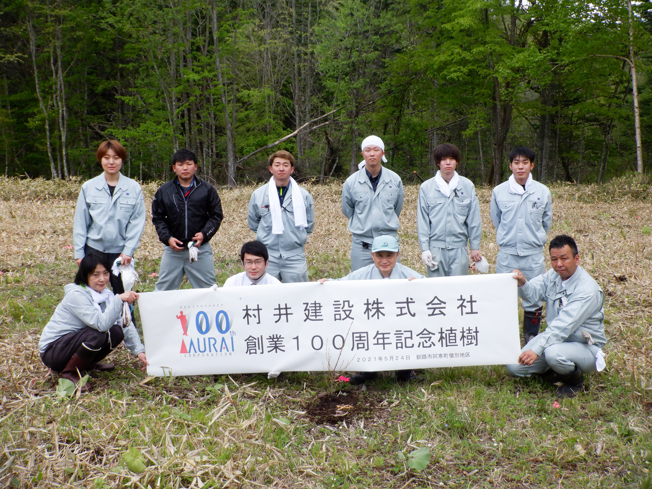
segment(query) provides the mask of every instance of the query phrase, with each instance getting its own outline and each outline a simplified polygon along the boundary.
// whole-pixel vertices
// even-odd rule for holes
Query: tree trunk
[[[227,179],[228,186],[232,188],[236,186],[236,172],[235,149],[233,128],[229,113],[228,87],[224,82],[221,67],[218,36],[217,9],[215,0],[212,0],[211,4],[212,14],[213,38],[214,44],[216,68],[218,77],[218,82],[220,86],[220,91],[227,141]],[[235,91],[233,95],[235,100]]]
[[[358,163],[359,165],[358,158],[359,153],[358,150],[358,135],[357,126],[353,125],[352,130],[352,143],[351,152],[350,171],[350,175],[358,171]]]
[[[635,62],[634,46],[632,9],[631,0],[627,0],[629,21],[629,54],[633,94],[633,98],[635,122],[636,151],[637,157],[637,173],[643,173],[643,168],[642,142],[640,118],[639,99],[637,81],[637,76]]]
[[[57,90],[59,110],[59,121],[61,144],[61,154],[65,178],[68,179],[70,175],[68,170],[67,149],[67,136],[68,114],[66,100],[64,74],[62,66],[62,49],[61,51],[62,39],[61,24],[64,20],[60,19],[57,24],[56,31],[57,77]],[[59,8],[61,6],[59,1]]]
[[[40,107],[44,115],[45,122],[47,151],[50,163],[52,178],[59,178],[60,174],[58,173],[54,162],[51,146],[49,120],[48,113],[44,103],[40,89],[36,56],[36,35],[30,19],[27,20],[30,42],[30,48],[34,71],[35,82],[37,95]]]
[[[503,174],[502,170],[503,164],[504,145],[511,125],[512,111],[512,104],[502,100],[500,80],[494,75],[493,80],[492,126],[493,125],[492,162],[493,184],[498,186],[503,180]],[[489,64],[492,70],[495,70],[492,55],[489,55]],[[504,89],[509,90],[509,83]]]
[[[478,145],[480,164],[481,183],[484,184],[485,182],[485,170],[483,154],[482,147],[481,131],[479,128],[477,132],[478,138]]]

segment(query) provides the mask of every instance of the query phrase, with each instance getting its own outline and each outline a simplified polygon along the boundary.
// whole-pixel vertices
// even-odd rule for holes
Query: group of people
[[[508,365],[508,372],[516,377],[538,374],[557,384],[560,395],[575,395],[583,386],[583,372],[599,369],[603,358],[601,350],[605,343],[601,289],[580,266],[576,243],[566,235],[551,240],[549,248],[553,269],[546,274],[543,251],[552,219],[551,193],[546,186],[532,179],[535,155],[528,147],[515,147],[509,155],[511,174],[508,181],[494,188],[491,200],[491,215],[499,248],[496,273],[512,273],[518,282],[524,310],[523,329],[525,345],[516,365]],[[117,258],[124,265],[130,264],[145,226],[144,200],[139,184],[119,173],[127,152],[116,140],[102,142],[96,154],[105,172],[82,186],[75,214],[74,237],[75,257],[80,267],[74,284],[66,286],[66,296],[45,328],[40,343],[41,358],[48,367],[77,383],[83,370],[114,368],[100,362],[124,337],[126,346],[147,366],[145,352],[132,321],[118,333],[122,303],[132,303],[139,296],[133,292],[125,293],[118,276],[103,277]],[[257,239],[243,245],[240,255],[245,271],[228,279],[224,286],[257,285],[308,281],[305,244],[314,227],[314,204],[312,196],[294,180],[295,161],[291,152],[280,150],[267,158],[271,179],[251,194],[247,222]],[[185,274],[194,289],[217,285],[210,241],[224,219],[220,199],[214,187],[196,176],[198,161],[193,151],[182,149],[175,152],[170,165],[175,177],[157,190],[152,203],[152,220],[164,248],[156,290],[177,290]],[[402,178],[382,164],[386,162],[384,142],[377,136],[369,136],[361,143],[362,163],[343,185],[341,204],[351,235],[351,273],[340,280],[420,278],[424,276],[400,263],[398,228],[404,197]],[[482,231],[479,203],[473,183],[456,172],[462,156],[452,143],[436,146],[433,156],[438,172],[420,186],[417,213],[418,240],[427,277],[467,275],[471,258],[476,264],[483,260],[480,250]],[[539,335],[543,300],[547,300],[548,327]],[[374,372],[351,376],[351,383],[362,383],[377,376]],[[415,374],[411,371],[397,371],[398,380],[410,380]],[[105,289],[110,282],[115,296]]]

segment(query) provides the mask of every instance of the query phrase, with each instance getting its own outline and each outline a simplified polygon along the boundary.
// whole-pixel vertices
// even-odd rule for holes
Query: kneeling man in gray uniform
[[[550,242],[549,249],[553,269],[528,281],[518,269],[513,272],[518,282],[520,297],[531,302],[547,300],[547,327],[545,331],[532,338],[521,351],[517,364],[507,365],[507,370],[510,375],[518,377],[528,377],[533,374],[543,374],[552,382],[558,385],[557,394],[563,397],[572,397],[582,390],[584,384],[583,373],[603,370],[605,363],[601,348],[606,344],[603,307],[604,295],[599,285],[579,264],[579,255],[574,239],[566,235],[559,235]]]
[[[404,279],[413,280],[417,278],[425,278],[423,275],[399,263],[399,244],[397,239],[392,236],[386,235],[374,238],[371,247],[371,256],[373,263],[357,270],[337,280],[368,280],[391,279]],[[372,380],[378,377],[378,372],[362,372],[349,378],[352,385],[362,384],[367,380]],[[411,380],[415,378],[415,373],[411,370],[396,370],[396,377],[399,382],[403,382]],[[330,279],[319,279],[321,285]]]

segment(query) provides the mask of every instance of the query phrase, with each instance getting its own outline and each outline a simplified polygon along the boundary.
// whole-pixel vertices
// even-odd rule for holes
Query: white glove
[[[432,254],[430,250],[427,250],[422,252],[422,261],[424,265],[434,271],[438,268],[438,263],[433,260],[433,258]]]
[[[488,273],[489,269],[489,265],[487,261],[483,256],[480,262],[475,262],[475,266],[478,271],[483,274]]]
[[[189,255],[189,262],[192,263],[196,262],[198,259],[199,250],[196,246],[195,248],[195,243],[192,241],[188,243]]]

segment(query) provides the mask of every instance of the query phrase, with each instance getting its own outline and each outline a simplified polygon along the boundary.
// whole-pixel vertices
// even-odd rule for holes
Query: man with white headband
[[[403,185],[400,177],[392,171],[382,166],[382,162],[386,162],[383,141],[378,137],[372,135],[363,140],[361,147],[365,165],[347,179],[343,187],[342,196],[342,212],[349,220],[348,228],[352,235],[351,258],[351,270],[354,271],[372,264],[371,245],[376,236],[387,235],[398,239],[399,217],[402,209],[404,197]]]
[[[457,174],[456,168],[461,158],[459,150],[455,145],[445,143],[436,147],[433,154],[435,163],[439,169],[436,175],[420,185],[417,212],[418,241],[422,252],[422,260],[427,269],[428,277],[460,276],[468,274],[469,258],[466,243],[470,243],[471,257],[475,263],[480,262],[482,258],[479,249],[482,232],[480,209],[473,182]]]
[[[520,146],[515,148],[509,153],[510,168],[513,173],[507,181],[495,187],[492,193],[490,208],[491,218],[496,229],[496,239],[499,249],[495,273],[508,273],[515,269],[519,269],[528,281],[545,272],[543,250],[551,224],[552,216],[551,194],[546,186],[532,179],[531,171],[534,167],[535,153],[529,148]],[[542,313],[542,300],[530,301],[525,297],[522,303],[524,311],[523,334],[525,343],[538,334]]]
[[[288,151],[281,150],[272,154],[268,159],[269,169],[273,176],[268,183],[254,191],[250,200],[248,214],[248,224],[250,229],[256,233],[256,239],[264,244],[268,250],[269,260],[266,273],[285,283],[308,281],[307,263],[304,250],[308,235],[314,230],[314,217],[313,198],[305,189],[301,188],[291,176],[294,171],[294,156]]]

